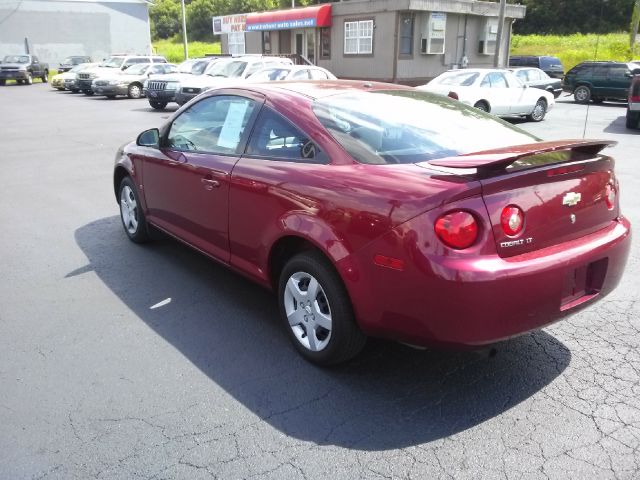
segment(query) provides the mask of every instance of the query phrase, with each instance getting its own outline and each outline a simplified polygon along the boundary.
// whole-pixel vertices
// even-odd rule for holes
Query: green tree
[[[575,33],[605,33],[628,30],[633,8],[634,0],[521,0],[527,8],[525,19],[515,22],[513,31],[518,34],[557,34],[561,35]]]
[[[151,24],[152,37],[155,39],[164,39],[169,38],[180,32],[181,28],[181,13],[180,2],[176,0],[159,0],[150,8],[149,13]]]

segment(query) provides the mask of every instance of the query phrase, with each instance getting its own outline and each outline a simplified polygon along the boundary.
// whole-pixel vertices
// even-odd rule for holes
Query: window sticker
[[[248,102],[235,102],[230,104],[227,113],[223,126],[218,139],[218,146],[235,150],[237,148],[243,128],[243,124],[248,106]]]

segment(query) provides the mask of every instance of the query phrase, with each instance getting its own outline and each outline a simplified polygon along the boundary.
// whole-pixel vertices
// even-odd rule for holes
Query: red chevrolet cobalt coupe
[[[310,361],[325,365],[341,362],[359,353],[367,336],[385,337],[412,344],[458,347],[480,346],[541,328],[602,298],[616,287],[623,273],[630,245],[630,225],[620,212],[613,159],[600,152],[612,142],[576,140],[545,142],[496,118],[448,98],[402,86],[360,82],[330,81],[317,82],[256,84],[207,92],[182,108],[161,128],[148,130],[117,153],[113,184],[125,232],[134,243],[147,240],[150,226],[161,230],[277,292],[283,324],[299,352]]]

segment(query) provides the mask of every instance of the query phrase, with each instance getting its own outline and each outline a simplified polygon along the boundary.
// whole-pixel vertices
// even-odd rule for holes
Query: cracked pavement
[[[111,185],[111,170],[116,148],[144,129],[159,125],[169,114],[152,111],[145,100],[108,100],[54,91],[41,84],[0,87],[3,197],[0,205],[2,268],[0,287],[0,479],[379,479],[588,479],[635,479],[640,477],[640,271],[637,236],[624,279],[616,292],[597,304],[550,328],[498,345],[494,353],[420,351],[389,342],[372,341],[361,356],[343,367],[323,371],[306,363],[294,351],[278,324],[276,299],[267,292],[166,237],[144,248],[130,243],[123,234]],[[635,226],[640,225],[640,166],[640,132],[625,131],[623,104],[591,105],[586,137],[618,139],[619,145],[611,149],[622,186],[622,209]],[[544,122],[516,124],[547,139],[581,138],[586,107],[562,98]]]

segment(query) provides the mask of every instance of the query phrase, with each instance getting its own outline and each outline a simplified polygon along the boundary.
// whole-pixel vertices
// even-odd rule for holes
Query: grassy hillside
[[[629,33],[611,33],[598,36],[594,34],[576,34],[564,36],[552,35],[514,35],[512,39],[511,55],[552,55],[560,58],[566,71],[582,61],[591,60],[606,60],[627,61],[632,59],[629,47]],[[640,51],[636,51],[636,58],[640,57]]]
[[[157,54],[165,56],[169,62],[178,63],[184,60],[184,47],[181,39],[170,39],[168,40],[158,40],[153,42],[154,49]],[[190,58],[198,57],[202,57],[206,54],[221,53],[220,42],[188,42],[188,52]]]

